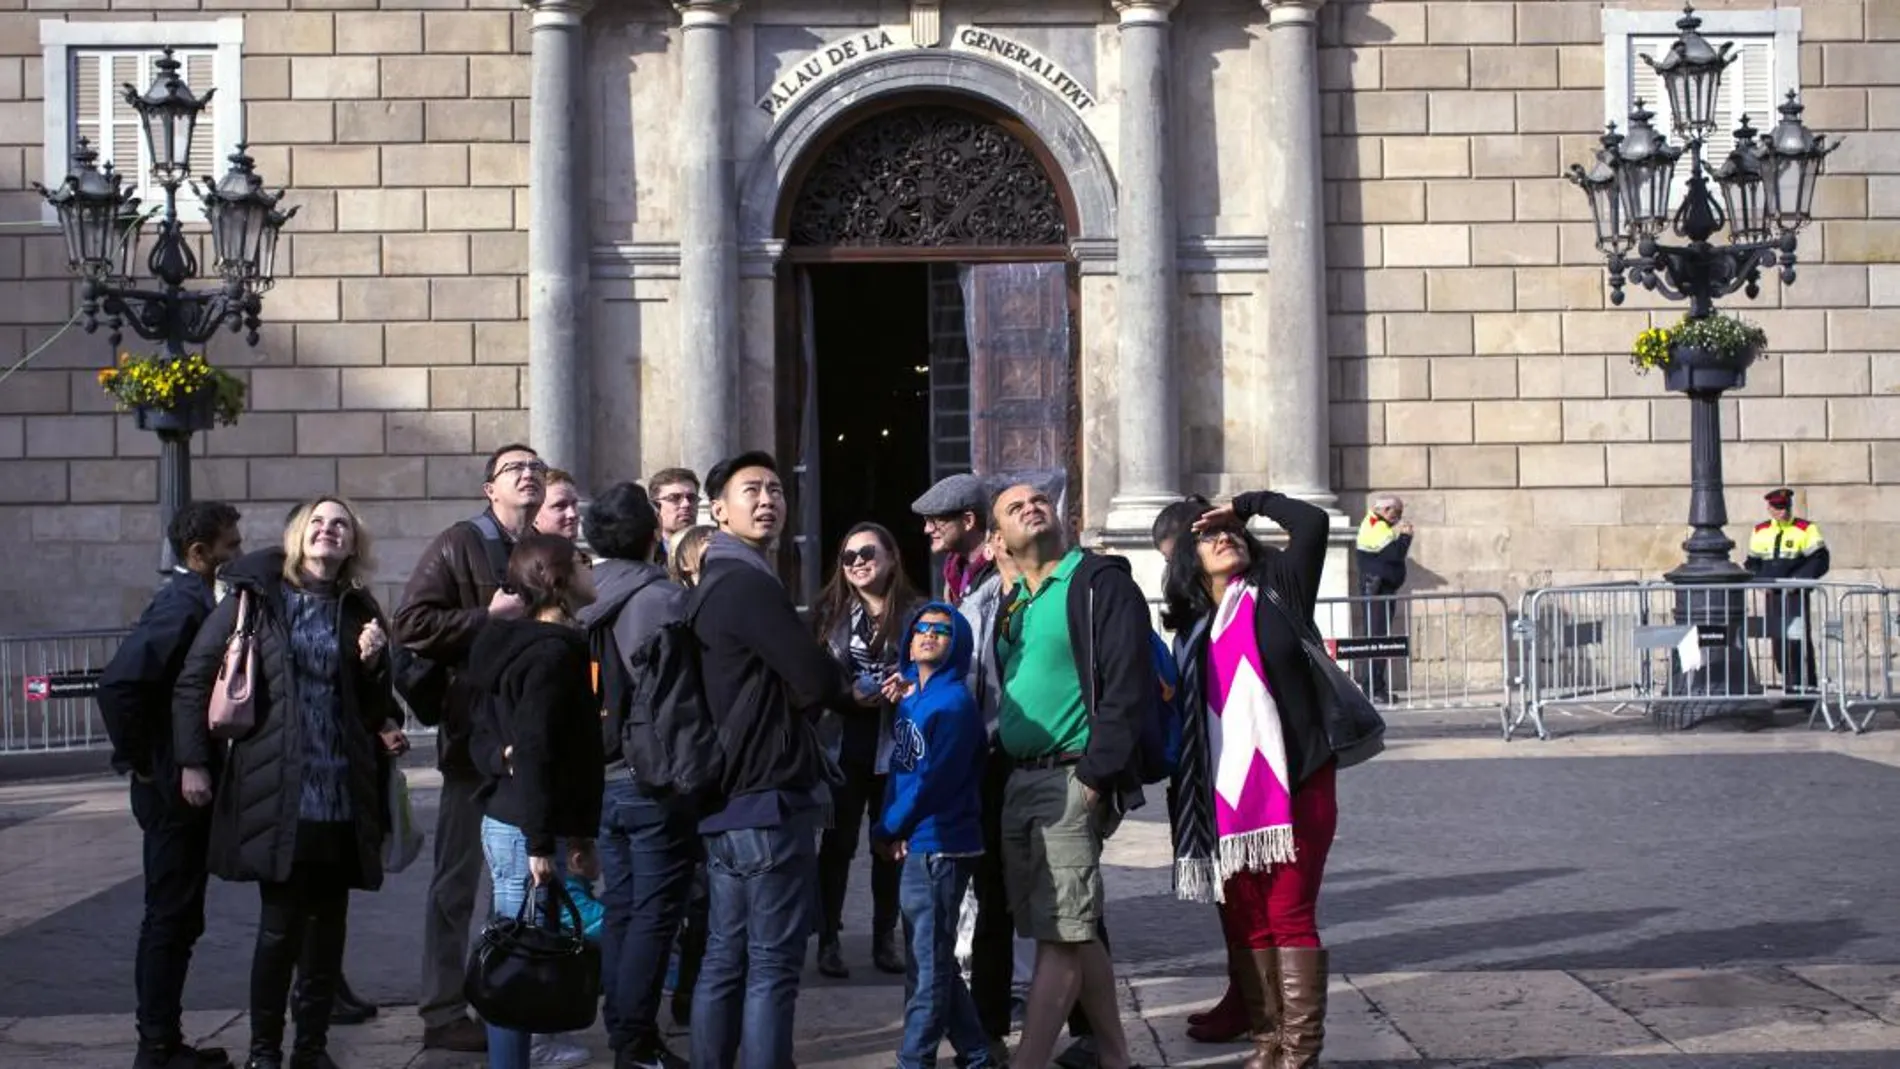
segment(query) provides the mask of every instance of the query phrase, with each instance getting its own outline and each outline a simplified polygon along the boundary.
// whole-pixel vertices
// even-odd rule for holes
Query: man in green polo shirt
[[[1127,1069],[1130,1054],[1119,1016],[1111,958],[1096,933],[1105,897],[1101,874],[1101,848],[1141,789],[1135,763],[1141,722],[1159,689],[1149,645],[1149,610],[1125,560],[1071,549],[1048,496],[1032,485],[1016,484],[1003,489],[992,502],[991,520],[1021,578],[997,622],[994,639],[1002,691],[999,707],[998,739],[1013,765],[1002,806],[1002,851],[1011,910],[1020,934],[1037,942],[1037,956],[1014,1065],[1034,1069],[1048,1066],[1060,1029],[1078,1001],[1092,1026],[1102,1069]]]

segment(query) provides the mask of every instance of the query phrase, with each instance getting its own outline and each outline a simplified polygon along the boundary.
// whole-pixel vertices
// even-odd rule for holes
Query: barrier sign
[[[84,671],[26,677],[24,683],[25,699],[29,701],[43,701],[90,698],[97,695],[102,671],[97,670]]]
[[[1409,635],[1392,635],[1388,636],[1373,636],[1345,637],[1329,640],[1328,644],[1335,660],[1362,660],[1409,657]]]

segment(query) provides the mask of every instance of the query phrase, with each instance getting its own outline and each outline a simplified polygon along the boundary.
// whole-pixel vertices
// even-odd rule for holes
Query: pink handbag
[[[256,662],[252,595],[240,589],[233,595],[238,598],[237,620],[226,645],[222,665],[213,687],[208,709],[208,730],[214,738],[227,741],[242,740],[254,730],[256,723],[254,689]]]

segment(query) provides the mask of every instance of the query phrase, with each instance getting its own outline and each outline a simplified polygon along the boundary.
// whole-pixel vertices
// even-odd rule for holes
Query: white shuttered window
[[[1788,90],[1800,87],[1799,56],[1800,9],[1794,8],[1743,11],[1697,11],[1703,22],[1699,32],[1719,49],[1723,43],[1732,43],[1735,61],[1725,70],[1716,107],[1717,126],[1705,144],[1704,159],[1712,173],[1733,149],[1733,132],[1745,114],[1756,132],[1768,132],[1779,119],[1778,108]],[[1668,97],[1658,76],[1641,55],[1661,61],[1677,37],[1678,11],[1628,11],[1607,9],[1602,13],[1605,36],[1605,122],[1616,122],[1619,131],[1626,130],[1632,102],[1641,98],[1655,117],[1650,121],[1676,145],[1684,143],[1673,129]],[[1679,206],[1691,168],[1686,154],[1677,167],[1671,205]]]
[[[215,180],[229,167],[226,158],[243,138],[241,66],[242,19],[221,19],[186,22],[78,23],[50,20],[40,24],[44,64],[46,186],[55,189],[69,171],[81,137],[99,153],[99,167],[109,162],[136,187],[144,209],[162,204],[163,190],[154,179],[152,163],[137,111],[124,99],[123,86],[129,83],[143,92],[150,86],[164,47],[170,46],[181,65],[180,74],[199,98],[215,87],[213,102],[200,114],[189,151],[192,176]],[[189,220],[201,219],[201,204],[189,188],[180,188],[179,215]]]

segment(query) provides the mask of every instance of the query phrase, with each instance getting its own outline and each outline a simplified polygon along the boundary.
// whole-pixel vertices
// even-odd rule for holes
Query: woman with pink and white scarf
[[[1335,765],[1299,632],[1311,621],[1325,558],[1328,524],[1324,510],[1275,492],[1245,493],[1194,522],[1193,537],[1178,538],[1167,570],[1165,626],[1179,635],[1183,740],[1172,815],[1178,897],[1198,901],[1221,901],[1229,946],[1246,957],[1237,973],[1255,1047],[1244,1069],[1304,1069],[1318,1064],[1324,1031],[1328,962],[1317,933],[1316,905],[1325,862],[1336,829]],[[1290,539],[1284,551],[1263,546],[1244,526],[1257,515],[1284,528]]]

